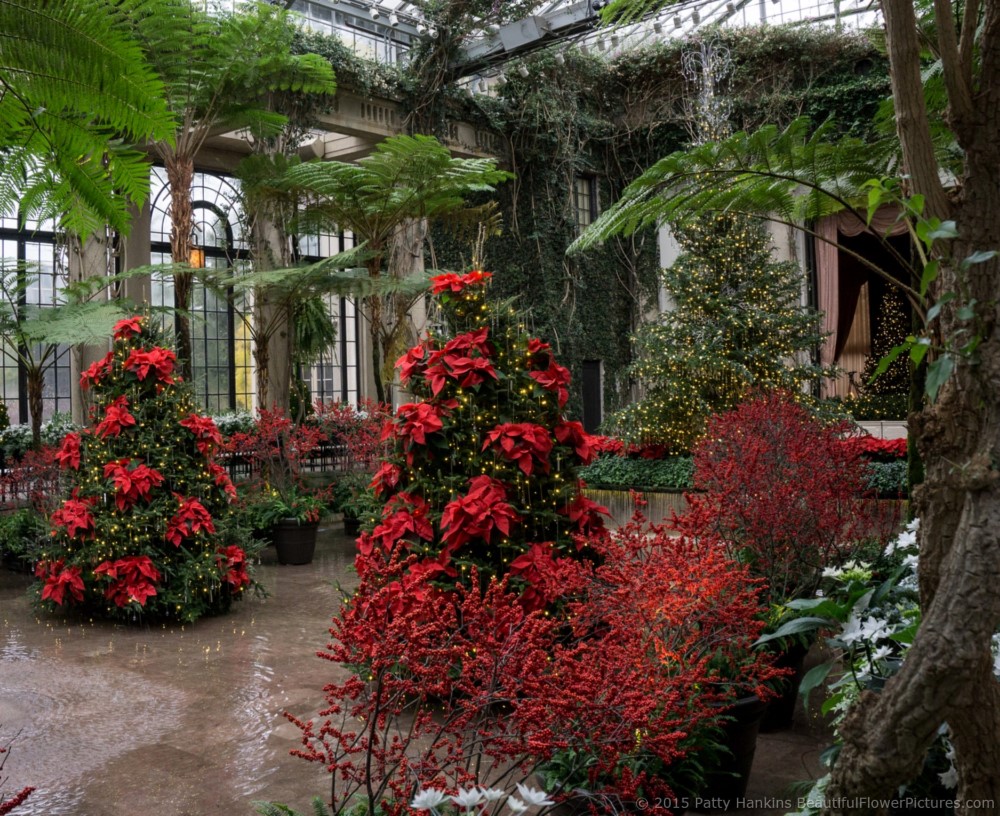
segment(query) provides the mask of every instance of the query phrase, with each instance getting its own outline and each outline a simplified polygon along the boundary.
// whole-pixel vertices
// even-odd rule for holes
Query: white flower
[[[491,802],[498,801],[506,796],[506,794],[503,790],[494,788],[481,788],[480,790],[482,794],[484,802]]]
[[[836,579],[844,574],[844,570],[839,568],[833,567],[828,567],[823,570],[822,575],[823,578],[827,578]]]
[[[903,566],[915,573],[917,572],[919,559],[917,554],[910,554],[905,557],[902,563]]]
[[[411,808],[415,810],[431,810],[437,807],[441,804],[448,798],[443,791],[436,789],[425,789],[418,792],[411,803]]]
[[[885,659],[891,656],[893,651],[892,646],[884,645],[879,647],[872,653],[871,662],[874,663]]]
[[[956,788],[958,783],[958,777],[957,770],[953,764],[947,771],[939,774],[939,780],[944,787],[951,789]]]
[[[851,645],[862,638],[861,622],[860,617],[853,612],[844,626],[840,635],[840,639],[847,645]]]
[[[521,814],[528,810],[528,805],[515,797],[512,796],[507,799],[507,806],[516,814]]]
[[[873,643],[877,641],[887,639],[892,633],[891,629],[885,621],[870,616],[861,627],[860,638]]]
[[[479,789],[474,787],[469,789],[459,788],[457,794],[450,796],[451,801],[458,806],[466,809],[470,809],[480,804],[484,801],[483,792]]]
[[[920,521],[919,517],[915,517],[914,519],[907,524],[905,529],[909,532],[913,532],[914,533],[919,530],[920,525]]]
[[[516,787],[521,796],[528,805],[543,806],[553,805],[554,801],[547,798],[547,796],[543,791],[518,783]]]

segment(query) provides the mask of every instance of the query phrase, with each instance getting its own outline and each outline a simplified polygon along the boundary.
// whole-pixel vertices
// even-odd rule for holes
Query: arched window
[[[192,372],[197,401],[204,410],[214,413],[253,408],[253,377],[251,340],[247,330],[225,298],[196,283],[193,289],[191,309]],[[192,186],[193,232],[193,264],[211,268],[239,268],[249,262],[249,249],[244,232],[244,219],[237,181],[223,176],[198,172],[194,176]],[[170,263],[170,196],[165,171],[157,167],[152,170],[151,263]],[[152,281],[152,302],[154,306],[172,306],[174,302],[173,280],[169,275],[156,273]],[[238,302],[238,306],[242,311],[247,304]]]
[[[51,220],[39,221],[29,219],[22,230],[18,213],[0,213],[0,254],[5,282],[3,298],[14,297],[17,303],[3,303],[5,313],[25,305],[49,307],[62,302],[62,291],[68,281],[68,263],[66,249]],[[4,342],[0,352],[0,398],[6,404],[11,424],[29,423],[26,374],[17,349]],[[67,413],[71,410],[71,388],[70,351],[69,346],[59,346],[45,367],[42,418],[47,421],[55,411]]]

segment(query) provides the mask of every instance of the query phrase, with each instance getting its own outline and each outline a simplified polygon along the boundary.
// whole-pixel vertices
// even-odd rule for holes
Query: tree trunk
[[[173,263],[190,263],[193,220],[191,193],[194,171],[193,157],[181,155],[170,157],[164,161],[171,195],[170,213],[171,223],[171,254]],[[176,317],[176,338],[179,369],[185,380],[190,381],[192,377],[192,355],[193,351],[190,322],[188,315],[191,303],[194,276],[189,272],[174,272],[174,304],[179,311]]]
[[[267,409],[278,409],[287,414],[290,409],[290,388],[292,372],[292,333],[287,304],[276,303],[267,287],[259,287],[254,294],[254,312],[253,349],[256,371],[256,393],[258,406]],[[260,213],[253,217],[251,226],[254,248],[254,261],[257,268],[263,270],[288,267],[292,264],[287,239],[281,228]]]
[[[31,446],[35,451],[41,448],[40,428],[42,423],[44,378],[44,371],[41,366],[27,367],[26,378],[29,415],[32,437]]]
[[[959,232],[932,294],[937,300],[949,293],[955,295],[934,326],[936,341],[950,348],[956,368],[934,402],[910,417],[910,432],[925,465],[925,482],[914,493],[914,505],[921,520],[919,577],[922,623],[902,669],[879,695],[868,693],[851,712],[841,730],[845,744],[832,773],[825,813],[866,815],[880,810],[870,799],[884,799],[917,774],[926,751],[944,721],[951,729],[959,777],[958,814],[996,813],[1000,800],[1000,687],[992,673],[991,639],[1000,622],[1000,474],[996,469],[1000,448],[1000,337],[996,332],[996,304],[1000,295],[1000,264],[995,258],[963,268],[959,262],[976,251],[995,250],[1000,246],[1000,95],[1000,2],[988,0],[983,10],[976,120],[952,121],[954,132],[965,154],[964,176],[954,193],[950,214]],[[907,98],[897,93],[897,86],[914,56],[898,49],[897,13],[910,0],[883,0],[897,113],[910,128],[916,120]],[[900,139],[912,170],[922,151],[910,149],[922,134],[900,126]],[[926,172],[911,173],[912,193],[935,192],[937,168],[932,182]],[[959,351],[975,335],[982,342],[972,355]],[[972,322],[959,318],[959,306],[976,306]]]

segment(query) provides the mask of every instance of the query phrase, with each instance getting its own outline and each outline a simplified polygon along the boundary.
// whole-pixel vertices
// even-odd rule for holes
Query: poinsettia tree
[[[409,575],[438,577],[452,584],[475,571],[484,580],[507,574],[528,609],[545,606],[558,596],[558,561],[590,556],[582,537],[602,529],[605,510],[583,496],[576,471],[595,455],[582,425],[561,415],[568,397],[569,371],[558,363],[549,344],[530,336],[512,306],[489,304],[485,296],[491,273],[475,271],[463,275],[448,273],[431,279],[445,328],[431,334],[397,361],[401,384],[413,394],[414,401],[400,406],[383,434],[392,447],[371,485],[385,501],[381,522],[358,540],[363,556],[378,548],[389,554],[398,546],[419,557],[409,568]]]
[[[94,615],[132,619],[136,616],[193,620],[209,612],[223,611],[252,584],[246,552],[238,544],[229,505],[236,493],[225,469],[213,458],[221,437],[211,418],[195,412],[191,391],[176,373],[177,358],[172,350],[160,344],[159,334],[146,318],[131,317],[115,325],[112,351],[82,374],[81,381],[95,396],[90,427],[66,435],[56,456],[63,472],[68,494],[50,517],[52,540],[35,568],[42,605],[52,608],[78,607]]]

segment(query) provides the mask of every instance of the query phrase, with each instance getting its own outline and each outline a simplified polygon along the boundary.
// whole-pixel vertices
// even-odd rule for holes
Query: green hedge
[[[662,491],[681,491],[690,489],[693,473],[693,462],[689,456],[679,456],[660,459],[633,459],[612,455],[600,457],[592,464],[580,470],[580,475],[589,487],[617,490]],[[896,498],[907,496],[907,464],[905,460],[888,462],[866,462],[866,486],[883,498]]]

